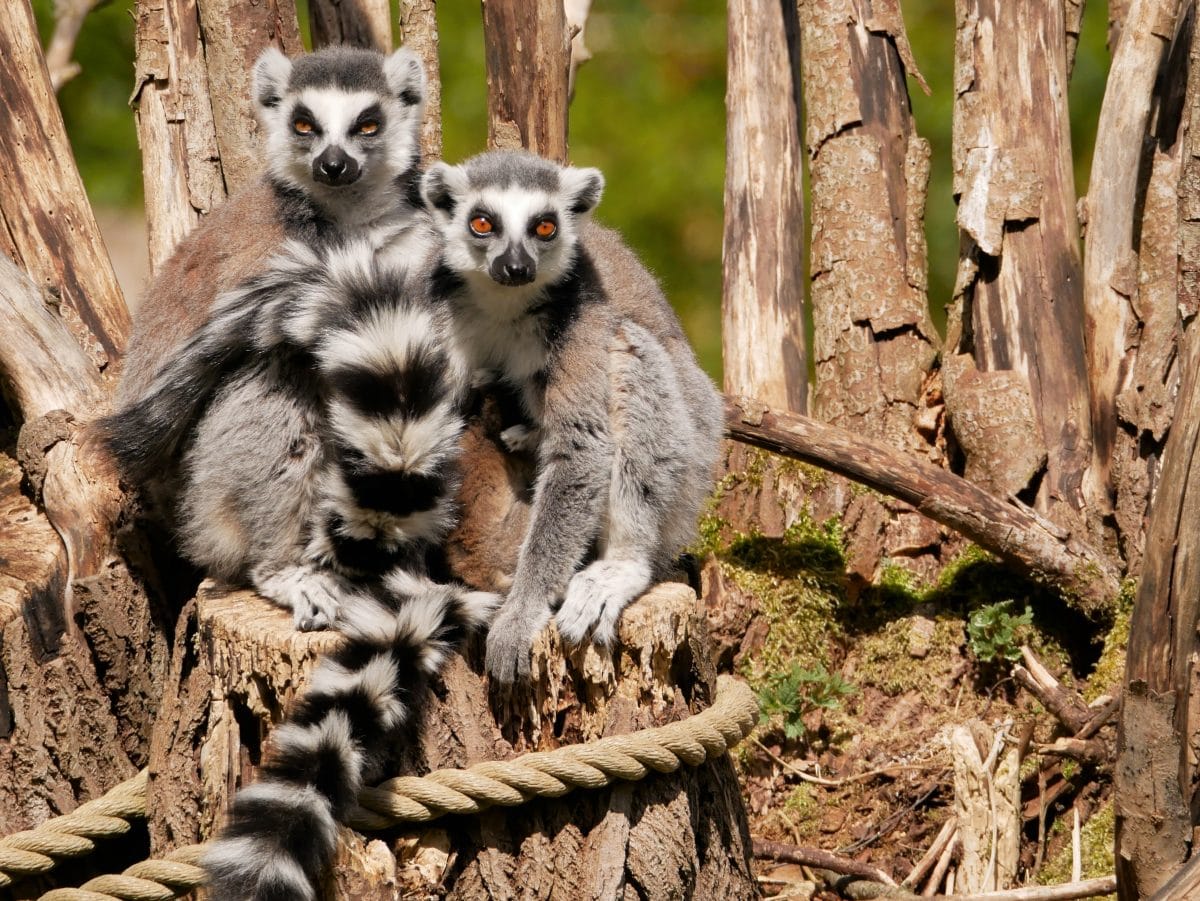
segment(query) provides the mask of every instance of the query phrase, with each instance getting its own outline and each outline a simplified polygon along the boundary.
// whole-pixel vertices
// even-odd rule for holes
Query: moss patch
[[[1082,878],[1087,879],[1111,875],[1114,869],[1115,813],[1110,802],[1102,807],[1081,827],[1081,850]],[[1043,866],[1037,875],[1037,883],[1044,885],[1053,885],[1071,881],[1072,857],[1072,847],[1068,836],[1066,845]],[[1069,816],[1065,816],[1056,823],[1054,829],[1066,832],[1071,828]]]

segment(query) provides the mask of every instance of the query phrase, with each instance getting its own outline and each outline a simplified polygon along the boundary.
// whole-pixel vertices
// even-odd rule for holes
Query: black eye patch
[[[378,104],[372,104],[360,113],[347,133],[351,136],[361,134],[369,135],[377,134],[383,130],[385,125],[385,118],[382,107]]]

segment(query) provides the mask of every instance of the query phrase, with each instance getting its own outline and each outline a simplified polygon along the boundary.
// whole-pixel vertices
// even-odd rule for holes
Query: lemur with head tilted
[[[386,245],[391,256],[417,258],[428,252],[431,236],[418,191],[418,137],[427,83],[418,57],[403,48],[389,55],[346,47],[332,47],[290,60],[274,48],[262,53],[253,70],[253,100],[265,137],[267,170],[257,182],[208,216],[179,246],[150,283],[138,311],[118,393],[118,408],[128,409],[149,399],[156,373],[208,319],[217,296],[264,270],[272,256],[289,238],[312,248],[332,248],[353,237],[375,247]],[[223,444],[246,471],[254,461],[281,461],[281,478],[303,485],[321,450],[310,416],[302,415],[266,381],[243,376],[224,385],[213,410],[197,401],[160,411],[170,426],[164,430],[124,428],[115,435],[114,452],[128,480],[175,526],[187,556],[215,577],[249,582],[262,594],[293,610],[299,628],[321,628],[330,624],[337,597],[325,578],[294,564],[292,549],[281,555],[266,550],[304,545],[299,516],[281,514],[280,525],[264,534],[256,530],[257,522],[223,514],[228,508],[247,509],[251,497],[277,490],[271,462],[263,462],[255,480],[219,479],[207,486]],[[248,496],[243,504],[216,495],[218,485],[234,484]],[[305,377],[304,365],[292,372],[276,359],[274,380]],[[185,441],[214,453],[183,454]],[[240,404],[256,411],[239,419]]]
[[[570,642],[612,642],[621,610],[676,562],[678,554],[694,535],[699,506],[711,487],[722,425],[722,408],[717,390],[699,367],[677,319],[655,279],[615,233],[588,221],[605,184],[598,170],[563,167],[525,153],[492,152],[458,165],[434,164],[425,175],[421,189],[442,231],[443,247],[434,289],[451,311],[452,335],[474,370],[487,370],[519,393],[529,422],[507,432],[507,440],[536,447],[537,467],[530,520],[504,606],[488,631],[487,666],[494,677],[507,682],[528,673],[531,644],[561,598],[556,618],[560,633]]]

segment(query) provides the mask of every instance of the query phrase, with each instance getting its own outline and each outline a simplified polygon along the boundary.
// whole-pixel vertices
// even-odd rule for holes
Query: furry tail
[[[438,584],[399,570],[384,579],[392,603],[361,595],[344,610],[340,628],[347,635],[344,644],[321,663],[291,717],[273,733],[274,752],[260,770],[259,781],[237,794],[228,823],[202,862],[210,877],[208,896],[219,901],[316,901],[319,884],[337,849],[337,822],[350,809],[363,782],[377,775],[395,732],[416,722],[416,707],[429,677],[438,671],[446,655],[471,631],[488,622],[498,600],[494,595]]]

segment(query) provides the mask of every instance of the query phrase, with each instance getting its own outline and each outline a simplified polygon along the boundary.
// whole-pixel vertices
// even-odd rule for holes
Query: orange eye
[[[484,215],[477,215],[470,220],[469,225],[471,231],[478,236],[482,236],[487,235],[493,232],[494,226],[490,218]]]
[[[539,238],[548,239],[554,237],[557,232],[557,224],[551,219],[543,219],[536,224],[535,229],[535,233]]]
[[[298,134],[304,135],[311,134],[314,129],[314,125],[310,120],[303,118],[296,118],[293,123],[293,129]]]
[[[368,120],[363,122],[358,126],[357,133],[359,134],[368,136],[376,134],[379,130],[379,123],[373,120]]]

